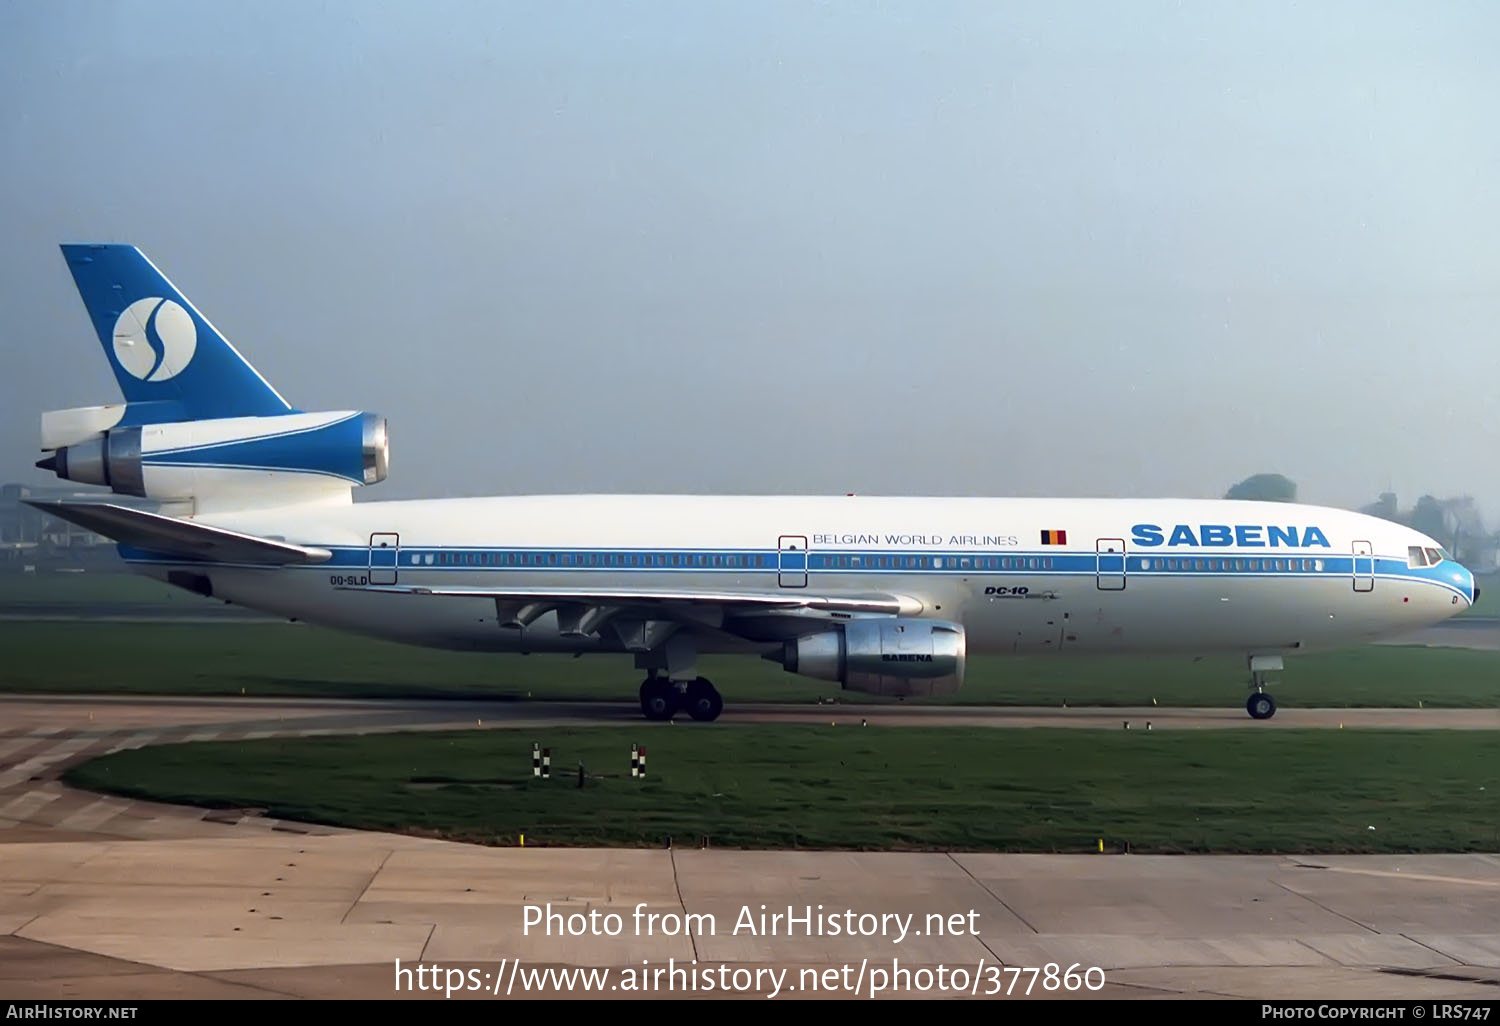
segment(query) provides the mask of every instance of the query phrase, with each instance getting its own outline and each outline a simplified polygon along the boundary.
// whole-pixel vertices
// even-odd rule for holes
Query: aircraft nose
[[[1458,564],[1457,580],[1461,587],[1466,586],[1469,605],[1472,606],[1478,602],[1480,591],[1475,574],[1466,567]]]

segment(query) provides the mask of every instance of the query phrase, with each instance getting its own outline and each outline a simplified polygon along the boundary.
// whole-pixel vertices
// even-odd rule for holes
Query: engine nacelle
[[[340,412],[193,421],[114,427],[55,449],[53,455],[36,464],[65,480],[108,487],[119,494],[165,500],[190,500],[209,491],[242,486],[264,490],[277,484],[314,480],[344,488],[384,481],[389,471],[389,444],[386,420],[374,413]]]
[[[926,696],[955,693],[962,686],[966,656],[965,630],[957,624],[933,620],[870,618],[850,621],[839,629],[808,635],[785,643],[781,653],[765,657],[781,663],[790,673],[839,682],[847,690],[890,696]]]

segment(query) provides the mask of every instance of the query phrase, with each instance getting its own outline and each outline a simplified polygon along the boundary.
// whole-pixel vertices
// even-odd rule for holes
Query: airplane
[[[962,498],[823,496],[558,495],[354,502],[354,491],[387,479],[390,455],[387,419],[367,411],[306,412],[293,407],[134,245],[69,243],[60,247],[126,402],[43,413],[40,466],[71,482],[103,486],[122,499],[33,501],[35,507],[111,538],[130,569],[201,595],[339,630],[421,646],[500,653],[631,653],[640,672],[640,710],[649,720],[717,720],[724,698],[696,669],[702,653],[757,655],[796,675],[837,684],[847,692],[903,698],[950,694],[962,687],[969,653],[1239,654],[1247,660],[1249,716],[1264,721],[1277,711],[1265,684],[1287,656],[1403,635],[1460,613],[1479,598],[1473,575],[1431,538],[1402,525],[1350,511],[1291,503],[1192,499]]]

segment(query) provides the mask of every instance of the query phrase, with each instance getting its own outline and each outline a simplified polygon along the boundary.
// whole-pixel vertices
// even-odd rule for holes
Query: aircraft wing
[[[772,613],[800,609],[834,612],[899,615],[917,615],[924,608],[923,603],[911,597],[892,595],[812,595],[789,591],[769,592],[744,592],[700,590],[503,587],[446,588],[421,586],[371,585],[344,587],[340,590],[395,594],[494,599],[498,608],[606,607],[716,607],[742,613],[761,611]]]
[[[174,555],[234,562],[274,565],[315,564],[327,561],[333,554],[329,551],[247,534],[111,503],[21,500],[32,507],[133,547]]]

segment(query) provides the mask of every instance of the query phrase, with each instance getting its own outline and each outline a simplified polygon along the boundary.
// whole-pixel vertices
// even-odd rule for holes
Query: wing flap
[[[167,554],[229,562],[260,563],[271,565],[315,564],[325,562],[333,556],[330,551],[242,533],[111,503],[21,500],[34,508],[133,547]]]
[[[692,605],[774,610],[809,609],[833,612],[870,613],[896,615],[918,615],[925,606],[918,600],[904,596],[807,595],[772,592],[746,592],[701,590],[498,587],[453,588],[391,585],[345,586],[339,589],[375,593],[492,599],[497,601],[535,604],[564,603],[594,606],[625,605]]]

